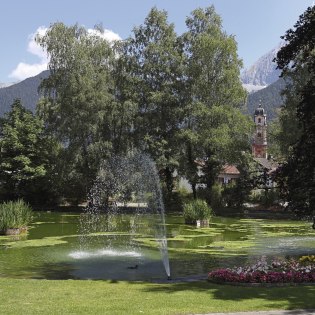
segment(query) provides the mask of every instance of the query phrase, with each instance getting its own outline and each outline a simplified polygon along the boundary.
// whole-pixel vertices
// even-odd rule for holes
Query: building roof
[[[220,172],[220,174],[224,174],[239,175],[240,173],[238,169],[237,169],[235,165],[230,165],[226,164],[226,166],[225,164]]]
[[[274,161],[270,159],[262,158],[254,158],[255,161],[261,165],[261,166],[270,171],[274,171],[279,165]]]

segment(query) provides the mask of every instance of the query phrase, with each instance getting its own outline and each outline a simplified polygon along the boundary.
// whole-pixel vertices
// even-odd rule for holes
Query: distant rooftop
[[[274,161],[270,159],[262,158],[255,158],[253,159],[266,169],[270,171],[272,171],[276,169],[279,165]]]
[[[238,169],[233,165],[231,165],[225,164],[220,173],[221,174],[222,174],[239,175],[240,173]]]

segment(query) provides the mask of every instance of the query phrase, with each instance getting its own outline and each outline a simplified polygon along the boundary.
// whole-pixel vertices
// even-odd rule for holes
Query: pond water
[[[124,280],[143,280],[148,281],[166,278],[157,243],[148,225],[145,216],[140,222],[142,234],[129,235],[129,226],[134,219],[132,215],[120,215],[115,218],[115,223],[119,228],[119,232],[93,233],[85,237],[84,243],[79,232],[80,214],[37,212],[27,235],[19,236],[0,236],[0,277],[44,279],[101,279]],[[297,221],[279,221],[256,219],[243,219],[216,217],[212,219],[209,228],[197,228],[193,226],[185,225],[182,217],[178,215],[166,215],[166,226],[172,278],[186,277],[205,274],[212,269],[222,267],[231,267],[252,261],[263,255],[275,257],[284,256],[295,256],[315,254],[315,233],[309,222]]]

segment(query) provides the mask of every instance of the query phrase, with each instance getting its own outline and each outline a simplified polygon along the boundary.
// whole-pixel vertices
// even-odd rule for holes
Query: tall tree
[[[0,152],[0,183],[1,197],[7,199],[24,198],[30,201],[37,199],[36,195],[35,188],[39,182],[43,185],[43,179],[46,176],[50,169],[49,155],[51,155],[52,143],[45,135],[43,122],[31,112],[25,109],[19,100],[15,100],[11,107],[11,111],[7,113],[1,123]],[[43,192],[43,186],[36,194],[39,195]]]
[[[180,94],[182,91],[182,55],[173,24],[169,24],[167,20],[167,12],[152,8],[143,24],[133,30],[133,35],[125,42],[123,56],[129,75],[129,81],[132,91],[131,96],[134,102],[138,105],[136,118],[133,131],[136,146],[149,153],[154,159],[164,179],[169,192],[173,189],[173,179],[172,175],[175,167],[178,165],[177,134],[180,128],[181,116],[181,109]]]
[[[96,27],[92,33],[77,25],[68,27],[61,23],[54,23],[49,29],[45,35],[36,37],[38,42],[46,51],[50,58],[49,66],[50,76],[42,82],[41,87],[44,97],[39,104],[38,109],[40,116],[44,118],[47,129],[58,138],[64,147],[62,158],[64,164],[62,177],[64,181],[78,197],[84,197],[94,178],[100,162],[104,158],[108,157],[112,152],[117,133],[114,124],[121,118],[117,111],[114,95],[114,86],[111,73],[113,68],[114,54],[110,44],[103,38],[103,31],[101,27]]]
[[[199,179],[197,175],[197,166],[195,162],[198,157],[208,161],[218,170],[217,163],[212,162],[216,160],[222,163],[233,160],[243,150],[248,146],[248,134],[250,130],[250,123],[240,112],[239,107],[244,103],[246,95],[239,78],[240,69],[242,64],[237,55],[237,47],[234,37],[226,34],[222,29],[221,17],[216,13],[214,7],[211,6],[205,9],[197,9],[192,12],[191,16],[187,18],[186,23],[188,30],[182,37],[185,59],[185,83],[184,122],[181,134],[184,145],[183,150],[182,169],[192,185],[194,196],[196,196],[196,185]],[[208,178],[204,178],[210,187],[217,173],[213,168],[210,172],[208,163],[206,163]]]
[[[279,68],[283,70],[282,76],[292,78],[296,77],[303,78],[303,80],[292,80],[293,89],[297,95],[295,104],[288,99],[284,106],[284,111],[290,113],[294,120],[294,114],[300,130],[287,160],[279,170],[278,179],[282,193],[288,202],[290,207],[300,214],[311,214],[315,208],[315,108],[314,104],[315,100],[315,6],[310,7],[300,16],[293,29],[289,29],[283,37],[286,43],[278,53],[276,59]]]
[[[297,116],[297,108],[302,99],[299,91],[303,88],[305,82],[309,80],[310,75],[308,69],[301,64],[295,66],[294,71],[288,69],[283,73],[283,77],[285,84],[282,94],[286,104],[280,108],[278,119],[273,120],[269,125],[268,130],[268,138],[271,145],[268,151],[276,156],[279,161],[283,161],[287,159],[292,152],[293,147],[299,140],[301,136],[301,122]]]

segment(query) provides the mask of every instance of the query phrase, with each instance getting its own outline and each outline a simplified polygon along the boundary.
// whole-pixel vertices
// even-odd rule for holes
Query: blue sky
[[[206,7],[213,4],[217,12],[223,18],[223,29],[229,34],[235,35],[238,46],[238,55],[243,60],[245,68],[249,66],[264,54],[276,46],[280,41],[280,37],[287,29],[291,28],[308,6],[313,4],[313,0],[193,0],[98,0],[81,1],[75,0],[10,0],[1,2],[0,11],[0,82],[14,82],[33,75],[45,66],[46,60],[40,51],[33,45],[32,36],[40,27],[47,28],[52,23],[59,21],[69,25],[77,23],[91,29],[96,24],[102,23],[104,28],[110,30],[124,39],[132,34],[133,27],[142,24],[150,9],[155,6],[168,12],[169,22],[174,22],[178,35],[186,31],[185,20],[192,10],[198,7]]]

